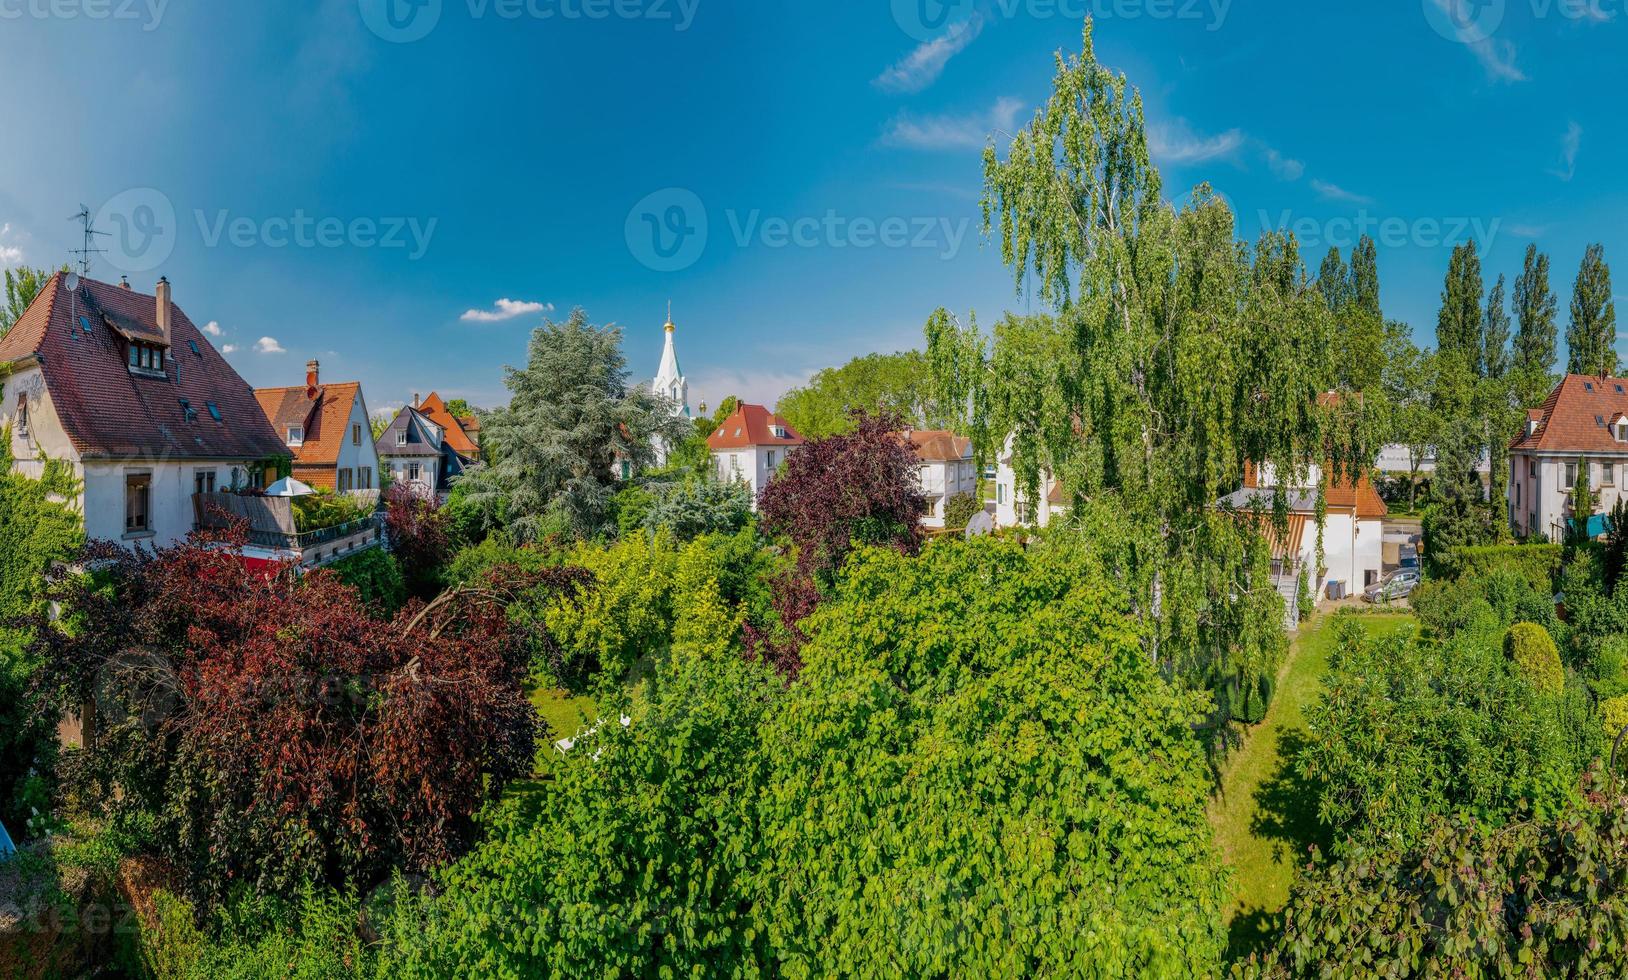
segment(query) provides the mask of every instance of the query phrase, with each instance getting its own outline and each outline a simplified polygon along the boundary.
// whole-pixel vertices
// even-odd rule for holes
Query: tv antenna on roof
[[[106,237],[111,233],[100,231],[94,227],[92,216],[85,205],[81,204],[79,212],[67,220],[78,221],[82,224],[83,234],[82,248],[75,250],[70,250],[70,254],[78,256],[80,277],[88,276],[93,254],[105,253],[105,249],[94,247],[96,235]]]

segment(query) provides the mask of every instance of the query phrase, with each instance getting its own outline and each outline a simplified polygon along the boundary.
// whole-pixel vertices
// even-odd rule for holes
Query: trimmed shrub
[[[1628,694],[1611,698],[1602,702],[1600,706],[1600,713],[1604,730],[1608,740],[1614,740],[1623,729],[1628,726]]]
[[[982,505],[972,494],[959,494],[950,498],[945,505],[945,528],[952,530],[963,529],[967,527],[973,517],[983,509]]]
[[[1555,643],[1543,627],[1530,623],[1517,623],[1506,633],[1505,652],[1514,663],[1519,673],[1541,691],[1551,694],[1559,694],[1565,687],[1565,675]]]
[[[394,615],[406,600],[406,588],[398,565],[392,555],[380,548],[372,548],[345,557],[328,566],[343,582],[356,590],[364,603],[377,613],[387,617]]]
[[[1440,577],[1452,579],[1483,576],[1502,569],[1513,569],[1522,575],[1537,591],[1552,595],[1555,578],[1561,568],[1563,548],[1556,544],[1526,544],[1464,547],[1447,551],[1439,556],[1433,556],[1436,570]]]

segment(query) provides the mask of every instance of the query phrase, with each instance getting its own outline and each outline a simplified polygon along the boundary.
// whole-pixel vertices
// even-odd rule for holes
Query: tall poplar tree
[[[1319,272],[1317,285],[1330,312],[1338,314],[1345,310],[1353,298],[1352,292],[1353,284],[1351,273],[1346,265],[1338,247],[1331,247],[1325,257]]]
[[[1380,286],[1375,241],[1369,236],[1363,235],[1353,251],[1350,268],[1351,285],[1350,294],[1357,307],[1375,317],[1381,317]]]
[[[1484,288],[1476,245],[1473,241],[1454,247],[1444,285],[1437,329],[1437,347],[1442,355],[1460,357],[1475,376],[1484,374],[1481,360],[1483,323],[1482,302]]]
[[[1576,280],[1571,307],[1571,322],[1566,333],[1569,351],[1568,373],[1614,375],[1617,369],[1616,336],[1616,319],[1609,265],[1605,260],[1603,244],[1591,244],[1587,249]]]
[[[1518,328],[1514,343],[1513,372],[1521,406],[1527,408],[1541,404],[1553,386],[1553,374],[1557,358],[1557,314],[1558,300],[1550,285],[1550,259],[1533,245],[1528,245],[1522,272],[1514,284],[1513,297]]]
[[[1508,374],[1510,367],[1509,347],[1511,324],[1506,297],[1506,278],[1501,274],[1488,297],[1483,323],[1480,360],[1483,377],[1500,380]]]

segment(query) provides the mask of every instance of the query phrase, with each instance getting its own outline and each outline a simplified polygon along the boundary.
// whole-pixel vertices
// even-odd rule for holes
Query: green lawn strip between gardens
[[[1212,801],[1209,814],[1222,855],[1234,871],[1233,894],[1224,913],[1232,935],[1231,953],[1245,955],[1260,942],[1259,931],[1267,925],[1266,920],[1285,905],[1296,866],[1304,861],[1308,844],[1327,845],[1317,819],[1315,792],[1293,770],[1294,755],[1306,736],[1305,711],[1321,691],[1335,640],[1332,614],[1320,614],[1295,641],[1264,722],[1245,733],[1244,745],[1234,754],[1222,779],[1222,790]],[[1415,621],[1410,613],[1363,615],[1358,619],[1370,632],[1384,634],[1398,630]]]

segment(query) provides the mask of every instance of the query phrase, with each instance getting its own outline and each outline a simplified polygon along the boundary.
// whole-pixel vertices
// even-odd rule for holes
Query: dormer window
[[[770,427],[771,432],[774,437],[780,439],[787,439],[787,431],[783,425],[775,424]]]
[[[189,400],[182,398],[179,402],[182,412],[184,421],[189,422],[197,421],[197,412],[191,405]]]
[[[303,445],[304,433],[303,426],[288,426],[286,429],[286,444],[292,447]]]
[[[128,345],[128,368],[135,373],[163,374],[165,369],[165,349],[161,346],[132,342]]]
[[[409,439],[409,434],[408,430],[404,428],[396,433],[396,446],[407,446]]]

